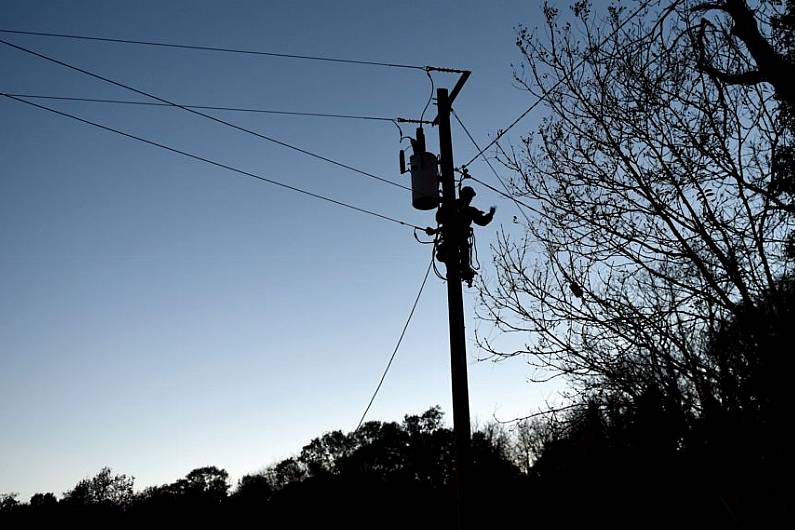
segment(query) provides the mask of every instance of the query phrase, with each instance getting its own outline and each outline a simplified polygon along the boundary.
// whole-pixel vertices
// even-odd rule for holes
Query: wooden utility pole
[[[452,98],[448,94],[447,89],[440,88],[437,91],[438,121],[440,150],[440,161],[442,192],[442,208],[446,210],[448,218],[443,225],[443,235],[447,245],[446,271],[447,282],[453,406],[453,410],[456,456],[457,520],[459,530],[468,527],[469,518],[466,513],[470,504],[471,438],[466,347],[461,272],[461,245],[466,244],[461,238],[461,230],[457,228],[458,222],[454,217],[457,213],[455,208],[456,192],[450,119]]]

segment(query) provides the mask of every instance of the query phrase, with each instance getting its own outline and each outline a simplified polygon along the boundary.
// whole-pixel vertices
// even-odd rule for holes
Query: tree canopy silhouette
[[[113,474],[110,468],[103,468],[96,476],[82,480],[59,501],[51,494],[35,495],[29,503],[19,503],[14,496],[5,495],[0,512],[0,520],[37,521],[108,522],[138,526],[152,523],[212,527],[236,522],[248,524],[252,519],[278,526],[342,525],[355,528],[420,526],[440,528],[451,527],[454,497],[452,488],[454,439],[452,431],[444,425],[441,409],[434,407],[418,415],[407,415],[402,422],[367,422],[354,432],[333,431],[311,440],[297,455],[273,464],[259,472],[242,477],[230,495],[227,471],[213,466],[199,467],[172,483],[147,488],[137,493],[132,492],[132,478]],[[507,445],[494,427],[475,433],[473,443],[479,508],[472,513],[483,524],[513,517],[512,511],[500,516],[493,513],[493,504],[519,498],[523,489],[523,477],[510,459]]]
[[[772,161],[776,147],[790,142],[790,134],[777,117],[778,108],[771,85],[727,85],[698,68],[694,12],[678,1],[660,14],[650,10],[606,40],[604,35],[621,24],[621,9],[611,8],[605,21],[596,18],[582,1],[573,6],[580,28],[559,21],[557,9],[546,7],[549,41],[544,43],[522,28],[517,39],[526,61],[515,77],[532,94],[546,93],[547,115],[538,131],[525,137],[521,145],[501,151],[500,158],[516,175],[512,182],[514,195],[536,212],[523,239],[503,233],[495,249],[496,281],[483,283],[481,316],[507,332],[527,336],[525,349],[504,353],[482,338],[481,345],[496,355],[527,354],[543,378],[562,374],[584,395],[606,392],[636,401],[652,386],[687,413],[699,414],[724,391],[721,360],[707,344],[720,330],[756,301],[781,289],[780,279],[791,272],[794,258],[787,250],[794,220],[786,199],[769,192],[776,177]]]
[[[793,469],[780,441],[794,399],[784,390],[793,362],[777,345],[790,338],[793,261],[793,216],[791,91],[784,73],[793,69],[793,2],[758,2],[752,12],[744,1],[725,0],[707,4],[691,2],[652,2],[628,25],[620,5],[595,14],[588,2],[574,2],[571,20],[547,4],[545,38],[520,27],[516,41],[525,59],[516,72],[516,81],[533,95],[544,98],[546,113],[539,127],[515,146],[498,148],[498,157],[512,172],[511,194],[534,213],[523,238],[503,232],[495,248],[496,279],[481,284],[482,316],[507,333],[525,336],[525,348],[506,352],[482,337],[479,343],[495,356],[526,355],[537,371],[536,379],[563,376],[571,385],[570,402],[562,412],[547,411],[550,421],[523,422],[520,452],[544,491],[578,482],[589,493],[575,498],[595,510],[623,499],[624,513],[659,513],[663,506],[680,506],[668,514],[697,514],[713,524],[749,524],[787,512],[781,480]],[[751,66],[767,73],[748,83],[733,77]],[[772,54],[787,65],[774,73],[768,60]],[[737,27],[754,25],[756,36]],[[704,11],[719,14],[704,23]],[[553,506],[556,498],[541,494]]]

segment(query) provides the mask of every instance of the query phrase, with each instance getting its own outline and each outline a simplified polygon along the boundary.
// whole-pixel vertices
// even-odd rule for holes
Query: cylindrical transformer
[[[439,204],[439,181],[436,156],[431,153],[425,152],[419,156],[413,154],[410,158],[410,168],[412,180],[412,204],[414,208],[421,210],[429,210],[437,208]]]

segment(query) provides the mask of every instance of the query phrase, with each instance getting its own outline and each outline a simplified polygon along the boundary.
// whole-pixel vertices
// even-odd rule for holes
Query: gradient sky
[[[409,229],[287,191],[0,97],[0,492],[54,491],[58,495],[105,465],[136,477],[136,488],[173,481],[197,466],[218,465],[237,478],[297,452],[310,439],[332,429],[353,430],[392,351],[428,264],[430,248],[416,243]],[[61,1],[2,0],[0,23],[6,29],[69,33],[467,68],[474,72],[454,107],[482,144],[534,102],[531,96],[513,85],[511,63],[520,62],[513,27],[540,25],[539,4],[522,0],[405,2]],[[431,90],[424,73],[414,71],[2,34],[0,38],[181,103],[418,118]],[[422,226],[432,224],[433,213],[412,210],[408,193],[175,109],[66,102],[40,103]],[[439,404],[451,417],[446,288],[432,275],[392,370],[368,417],[393,421]],[[220,117],[394,180],[398,180],[398,131],[391,123],[218,113]],[[466,290],[471,410],[477,423],[529,413],[555,395],[555,388],[527,384],[528,368],[520,357],[499,364],[476,361],[483,355],[472,342],[473,331],[492,332],[474,318],[474,290]],[[145,99],[0,44],[1,91],[59,96]],[[494,224],[478,231],[481,261],[488,275],[491,241],[501,222],[510,225],[516,206],[481,189],[475,205],[499,207]],[[475,151],[454,123],[454,144],[458,165]],[[472,173],[497,185],[483,164],[472,164]],[[434,73],[435,85],[451,87],[456,77]],[[515,132],[529,132],[540,115],[530,115]],[[437,151],[436,129],[427,131],[430,150]]]

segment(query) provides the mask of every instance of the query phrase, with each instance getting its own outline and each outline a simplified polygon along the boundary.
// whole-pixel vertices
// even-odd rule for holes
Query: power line
[[[432,101],[435,90],[435,86],[433,78],[428,70],[426,74],[430,83],[430,91],[428,99],[424,107],[420,117],[421,124],[424,120],[424,116],[426,112]]]
[[[257,132],[202,112],[175,103],[147,92],[64,62],[54,58],[0,39],[0,43],[51,62],[119,87],[150,98],[164,104],[182,109],[186,111],[259,138],[296,151],[306,155],[332,164],[395,187],[410,191],[411,188],[385,178],[324,156]]]
[[[500,130],[493,140],[477,153],[466,163],[462,165],[462,169],[467,167],[484,152],[496,143],[510,130],[541,103],[554,90],[563,83],[563,79],[560,79],[541,94],[535,102],[504,129]],[[584,55],[582,59],[571,69],[576,70],[586,62],[594,52],[603,46],[612,38],[632,19],[647,7],[653,0],[645,0],[640,7],[620,23],[600,44]]]
[[[400,122],[406,119],[377,116],[305,112],[243,107],[221,106],[207,106],[180,104],[180,106],[193,109],[228,111],[248,113],[257,113],[278,115],[351,119],[393,122]],[[128,100],[78,97],[55,96],[34,94],[9,93],[9,95],[31,99],[41,99],[113,104],[170,107],[174,106],[165,103]]]
[[[191,153],[174,148],[158,142],[140,137],[114,128],[91,121],[69,113],[48,107],[7,94],[0,93],[1,95],[13,100],[62,116],[70,118],[83,123],[136,140],[143,143],[164,149],[174,153],[262,181],[280,187],[353,210],[373,216],[401,225],[420,230],[423,228],[408,222],[403,221],[360,207],[348,204],[338,200],[259,175]]]
[[[383,373],[377,386],[366,408],[363,413],[355,430],[360,428],[376,397],[382,386],[386,376],[392,364],[400,346],[413,316],[425,286],[434,261],[433,253],[430,262],[426,271],[419,290],[395,347]]]
[[[525,203],[489,184],[481,180],[476,177],[470,176],[469,178],[478,183],[498,194],[506,198],[514,201],[517,205],[527,209],[534,213],[540,213],[538,210],[529,205]]]
[[[500,176],[490,161],[480,149],[476,141],[455,111],[451,109],[451,111],[456,120],[462,128],[476,149],[480,150],[480,155],[507,193],[510,194],[510,191],[507,185]],[[518,207],[520,212],[529,224],[530,220],[517,199],[511,196],[511,198]]]
[[[334,57],[301,55],[264,51],[206,46],[135,40],[70,34],[0,29],[0,33],[60,38],[128,44],[159,47],[230,53],[275,57],[289,59],[318,61],[372,66],[389,67],[403,69],[410,69],[426,71],[431,67],[425,66],[393,63]],[[440,71],[455,70],[448,69],[434,68],[434,70]]]

